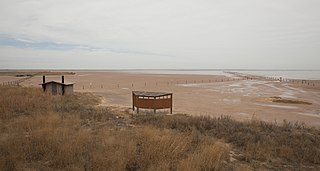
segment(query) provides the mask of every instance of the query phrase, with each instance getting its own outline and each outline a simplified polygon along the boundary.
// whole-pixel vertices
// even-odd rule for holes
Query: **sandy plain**
[[[192,115],[203,115],[216,116],[227,115],[237,120],[249,120],[253,119],[271,122],[281,122],[285,120],[292,122],[302,122],[310,126],[320,128],[320,92],[319,81],[312,81],[316,86],[289,82],[282,82],[260,78],[249,80],[235,76],[209,75],[163,74],[154,74],[119,71],[75,71],[76,75],[69,75],[65,76],[66,82],[72,82],[76,84],[74,88],[76,92],[91,92],[102,97],[102,105],[123,107],[128,109],[132,108],[131,95],[132,91],[143,91],[172,92],[174,101],[174,113],[182,113]],[[33,87],[39,87],[42,80],[42,76],[36,76],[21,83],[22,86]],[[300,104],[280,103],[272,102],[269,97],[280,97],[284,99],[301,101],[310,103],[312,104]],[[60,76],[47,76],[45,81],[61,81]],[[11,78],[7,76],[0,76],[0,82],[7,81]],[[152,114],[153,110],[142,110],[141,114]],[[157,110],[157,113],[163,114],[167,114],[170,110]],[[17,79],[12,76],[12,80]]]

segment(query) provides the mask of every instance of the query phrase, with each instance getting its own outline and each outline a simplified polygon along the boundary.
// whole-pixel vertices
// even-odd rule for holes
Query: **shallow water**
[[[287,79],[297,79],[314,80],[320,80],[320,70],[313,70],[307,71],[309,70],[297,71],[286,70],[282,71],[271,71],[273,70],[264,71],[260,70],[262,71],[234,71],[237,72],[243,73],[247,74],[263,76],[270,77],[275,77],[279,78],[281,77]]]
[[[316,80],[320,80],[320,70],[129,70],[123,72],[135,73],[156,74],[176,74],[197,75],[222,75],[230,77],[234,75],[232,75],[227,73],[228,72],[235,72],[253,75],[256,75],[268,77],[277,77],[277,78],[281,77],[287,79],[295,79]]]

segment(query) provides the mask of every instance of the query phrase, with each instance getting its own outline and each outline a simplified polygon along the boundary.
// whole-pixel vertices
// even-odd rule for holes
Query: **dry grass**
[[[274,99],[276,100],[272,100],[272,102],[280,103],[293,104],[301,104],[308,105],[312,105],[312,103],[303,101],[295,100],[281,99]]]
[[[311,105],[312,103],[299,100],[284,99],[280,97],[272,97],[269,99],[273,102],[280,103],[295,104],[300,104]]]
[[[40,90],[36,89],[31,89],[31,88],[27,90],[25,89],[6,87],[0,87],[1,88],[0,95],[0,118],[3,119],[9,119],[17,116],[24,115],[36,114],[45,112],[51,107],[50,98],[49,96],[41,92]]]
[[[304,101],[298,100],[285,99],[280,97],[269,97],[271,98],[267,98],[267,102],[268,101],[276,103],[280,103],[293,104],[299,104],[308,105],[312,105],[312,103]]]
[[[35,88],[22,88],[0,87],[0,170],[253,170],[320,170],[320,130],[309,128],[300,123],[293,124],[285,121],[281,123],[269,123],[257,121],[243,122],[238,122],[226,117],[215,118],[203,117],[191,117],[184,115],[160,116],[162,115],[139,116],[131,118],[123,112],[117,111],[113,108],[98,106],[99,98],[90,94],[76,94],[68,96],[52,96],[44,93],[40,90]]]
[[[77,94],[70,96],[52,96],[42,93],[39,89],[27,88],[7,88],[0,88],[0,110],[1,118],[0,131],[1,135],[0,144],[0,170],[186,170],[190,169],[211,170],[224,170],[227,166],[231,146],[221,141],[208,136],[202,135],[197,131],[179,132],[169,129],[160,129],[148,126],[133,127],[125,124],[120,124],[122,119],[117,117],[107,108],[94,106],[100,100],[89,94]]]
[[[185,115],[174,115],[172,116],[144,116],[136,117],[135,124],[150,125],[162,129],[164,128],[176,130],[182,132],[199,131],[201,135],[209,136],[214,138],[223,139],[228,143],[232,144],[240,155],[235,157],[241,161],[245,161],[250,163],[259,162],[266,162],[272,165],[277,166],[285,163],[294,166],[304,167],[305,165],[318,167],[320,163],[320,130],[305,127],[303,124],[299,123],[292,124],[285,121],[281,124],[261,122],[263,121],[238,122],[233,120],[228,117],[213,118],[205,117],[189,117]]]
[[[23,76],[38,75],[42,76],[43,75],[51,75],[55,76],[66,75],[73,75],[76,73],[72,72],[66,72],[50,71],[39,71],[41,70],[37,71],[19,71],[11,70],[13,71],[8,70],[6,71],[2,70],[0,73],[0,76]]]
[[[222,170],[224,165],[220,164],[222,163],[218,163],[215,161],[229,161],[230,155],[229,157],[230,149],[230,145],[229,145],[218,141],[213,144],[207,144],[207,143],[199,145],[194,153],[190,154],[187,158],[181,161],[179,165],[179,170]]]

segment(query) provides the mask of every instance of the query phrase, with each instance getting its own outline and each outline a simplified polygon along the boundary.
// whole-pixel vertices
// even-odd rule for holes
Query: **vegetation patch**
[[[191,132],[179,132],[169,129],[160,129],[146,125],[133,126],[131,120],[126,113],[120,113],[113,108],[98,106],[99,98],[90,94],[76,94],[68,96],[52,96],[43,92],[39,89],[31,88],[0,87],[0,135],[0,170],[116,170],[187,170],[191,165],[194,170],[226,170],[231,146],[221,140]]]
[[[298,104],[311,105],[312,103],[304,101],[296,100],[284,99],[280,97],[271,97],[272,101],[272,102],[281,103],[294,104]]]
[[[73,72],[68,72],[52,71],[25,71],[3,70],[1,71],[0,69],[1,73],[0,71],[0,76],[7,76],[20,77],[35,76],[40,75],[38,76],[47,75],[57,76],[64,75],[74,75],[77,73]]]
[[[100,98],[88,93],[63,96],[51,96],[36,88],[6,87],[0,87],[0,170],[149,170],[320,170],[320,130],[306,127],[303,123],[290,123],[285,121],[281,123],[268,123],[260,121],[240,122],[235,121],[226,116],[222,116],[218,118],[202,117],[192,117],[185,115],[157,115],[131,116],[127,110],[110,107],[99,106]]]
[[[293,104],[311,105],[312,105],[312,103],[305,101],[299,100],[287,99],[280,97],[274,96],[276,97],[260,98],[259,97],[258,101],[263,102],[269,102],[278,103]]]

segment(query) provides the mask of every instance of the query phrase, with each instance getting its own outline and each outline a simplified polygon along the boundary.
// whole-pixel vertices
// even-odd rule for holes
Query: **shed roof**
[[[51,83],[59,84],[69,86],[67,85],[72,85],[75,83],[62,83],[54,81],[48,81],[50,82],[46,82],[39,85],[43,85]]]
[[[164,92],[154,92],[138,91],[133,91],[132,93],[137,96],[150,97],[156,97],[163,96],[172,95],[172,93]]]

